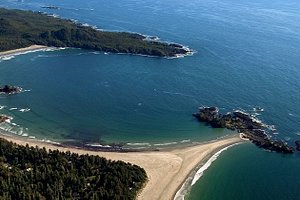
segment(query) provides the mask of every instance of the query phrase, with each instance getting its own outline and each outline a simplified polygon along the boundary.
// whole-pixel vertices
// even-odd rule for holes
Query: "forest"
[[[46,13],[18,10],[11,10],[0,8],[0,51],[4,51],[26,47],[34,44],[55,47],[70,47],[109,52],[115,53],[138,54],[162,57],[173,57],[182,54],[186,54],[190,52],[178,44],[172,44],[150,40],[147,40],[145,36],[136,33],[118,32],[113,32],[97,30],[93,28],[67,19],[63,19],[47,15]]]
[[[84,199],[89,200],[104,199],[108,200],[129,199],[135,199],[139,191],[144,185],[147,178],[146,172],[138,166],[120,161],[114,161],[108,160],[102,157],[89,155],[79,155],[75,153],[68,152],[61,152],[57,150],[47,150],[43,148],[18,145],[0,138],[0,199],[23,200],[45,200]]]

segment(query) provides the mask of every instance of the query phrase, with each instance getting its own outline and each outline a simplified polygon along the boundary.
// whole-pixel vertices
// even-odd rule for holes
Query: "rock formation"
[[[243,133],[243,136],[251,141],[258,146],[258,147],[277,152],[286,153],[293,153],[294,149],[285,142],[280,140],[275,140],[270,137],[267,133],[266,129],[266,125],[256,118],[245,112],[237,110],[232,113],[228,113],[224,115],[219,114],[219,109],[216,107],[200,107],[198,112],[192,115],[195,117],[201,122],[205,122],[214,128],[225,128],[233,130],[237,130],[239,133]],[[300,141],[298,147],[300,149]]]

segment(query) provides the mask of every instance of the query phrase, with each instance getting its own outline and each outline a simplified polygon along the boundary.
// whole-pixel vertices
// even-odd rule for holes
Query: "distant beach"
[[[175,195],[185,182],[186,180],[198,166],[206,161],[217,152],[226,147],[241,142],[241,140],[237,135],[231,136],[216,140],[207,142],[200,144],[196,144],[193,146],[174,149],[164,149],[157,151],[131,152],[125,153],[93,151],[71,147],[64,147],[56,146],[55,144],[47,143],[31,139],[18,137],[5,134],[2,130],[0,137],[21,145],[39,146],[40,148],[44,147],[52,150],[57,149],[61,151],[69,151],[80,154],[98,155],[113,160],[120,160],[140,166],[146,170],[149,180],[144,188],[139,195],[138,199],[148,200],[163,199],[174,199]]]
[[[31,46],[23,48],[16,49],[7,51],[0,52],[0,58],[7,57],[20,54],[33,51],[42,50],[48,49],[49,47],[41,45],[31,45]]]

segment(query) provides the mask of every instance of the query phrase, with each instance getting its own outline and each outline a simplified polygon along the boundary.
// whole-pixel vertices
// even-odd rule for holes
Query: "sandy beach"
[[[138,199],[145,200],[157,200],[164,199],[162,200],[174,199],[175,195],[190,174],[199,164],[204,162],[217,151],[229,145],[241,142],[241,140],[238,135],[188,147],[158,151],[132,152],[125,153],[111,152],[104,152],[92,151],[68,147],[59,147],[52,144],[5,135],[0,134],[0,137],[21,145],[26,145],[44,147],[47,149],[57,149],[61,151],[69,151],[81,154],[99,155],[112,160],[120,160],[140,166],[146,170],[149,180],[144,188],[138,197]]]
[[[49,48],[47,46],[37,45],[33,45],[28,47],[22,48],[6,51],[0,52],[0,58],[3,57],[9,56],[22,53],[30,51],[32,51],[45,49]]]

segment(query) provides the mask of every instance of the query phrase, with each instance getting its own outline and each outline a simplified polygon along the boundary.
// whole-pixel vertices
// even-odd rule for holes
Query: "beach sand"
[[[98,155],[113,160],[120,160],[140,166],[146,170],[149,180],[144,188],[139,195],[137,199],[146,200],[162,200],[174,199],[175,194],[179,190],[186,179],[199,164],[205,162],[215,153],[221,149],[232,144],[242,142],[238,135],[213,141],[188,147],[184,147],[175,149],[168,149],[157,151],[131,152],[124,153],[91,151],[69,147],[60,147],[47,143],[11,136],[1,134],[0,137],[21,145],[26,145],[44,147],[47,149],[57,149],[61,151],[69,151],[82,154]]]
[[[0,52],[0,58],[3,57],[9,56],[22,53],[30,51],[39,50],[45,49],[49,48],[47,46],[37,45],[33,45],[28,47],[22,48],[6,51]]]

